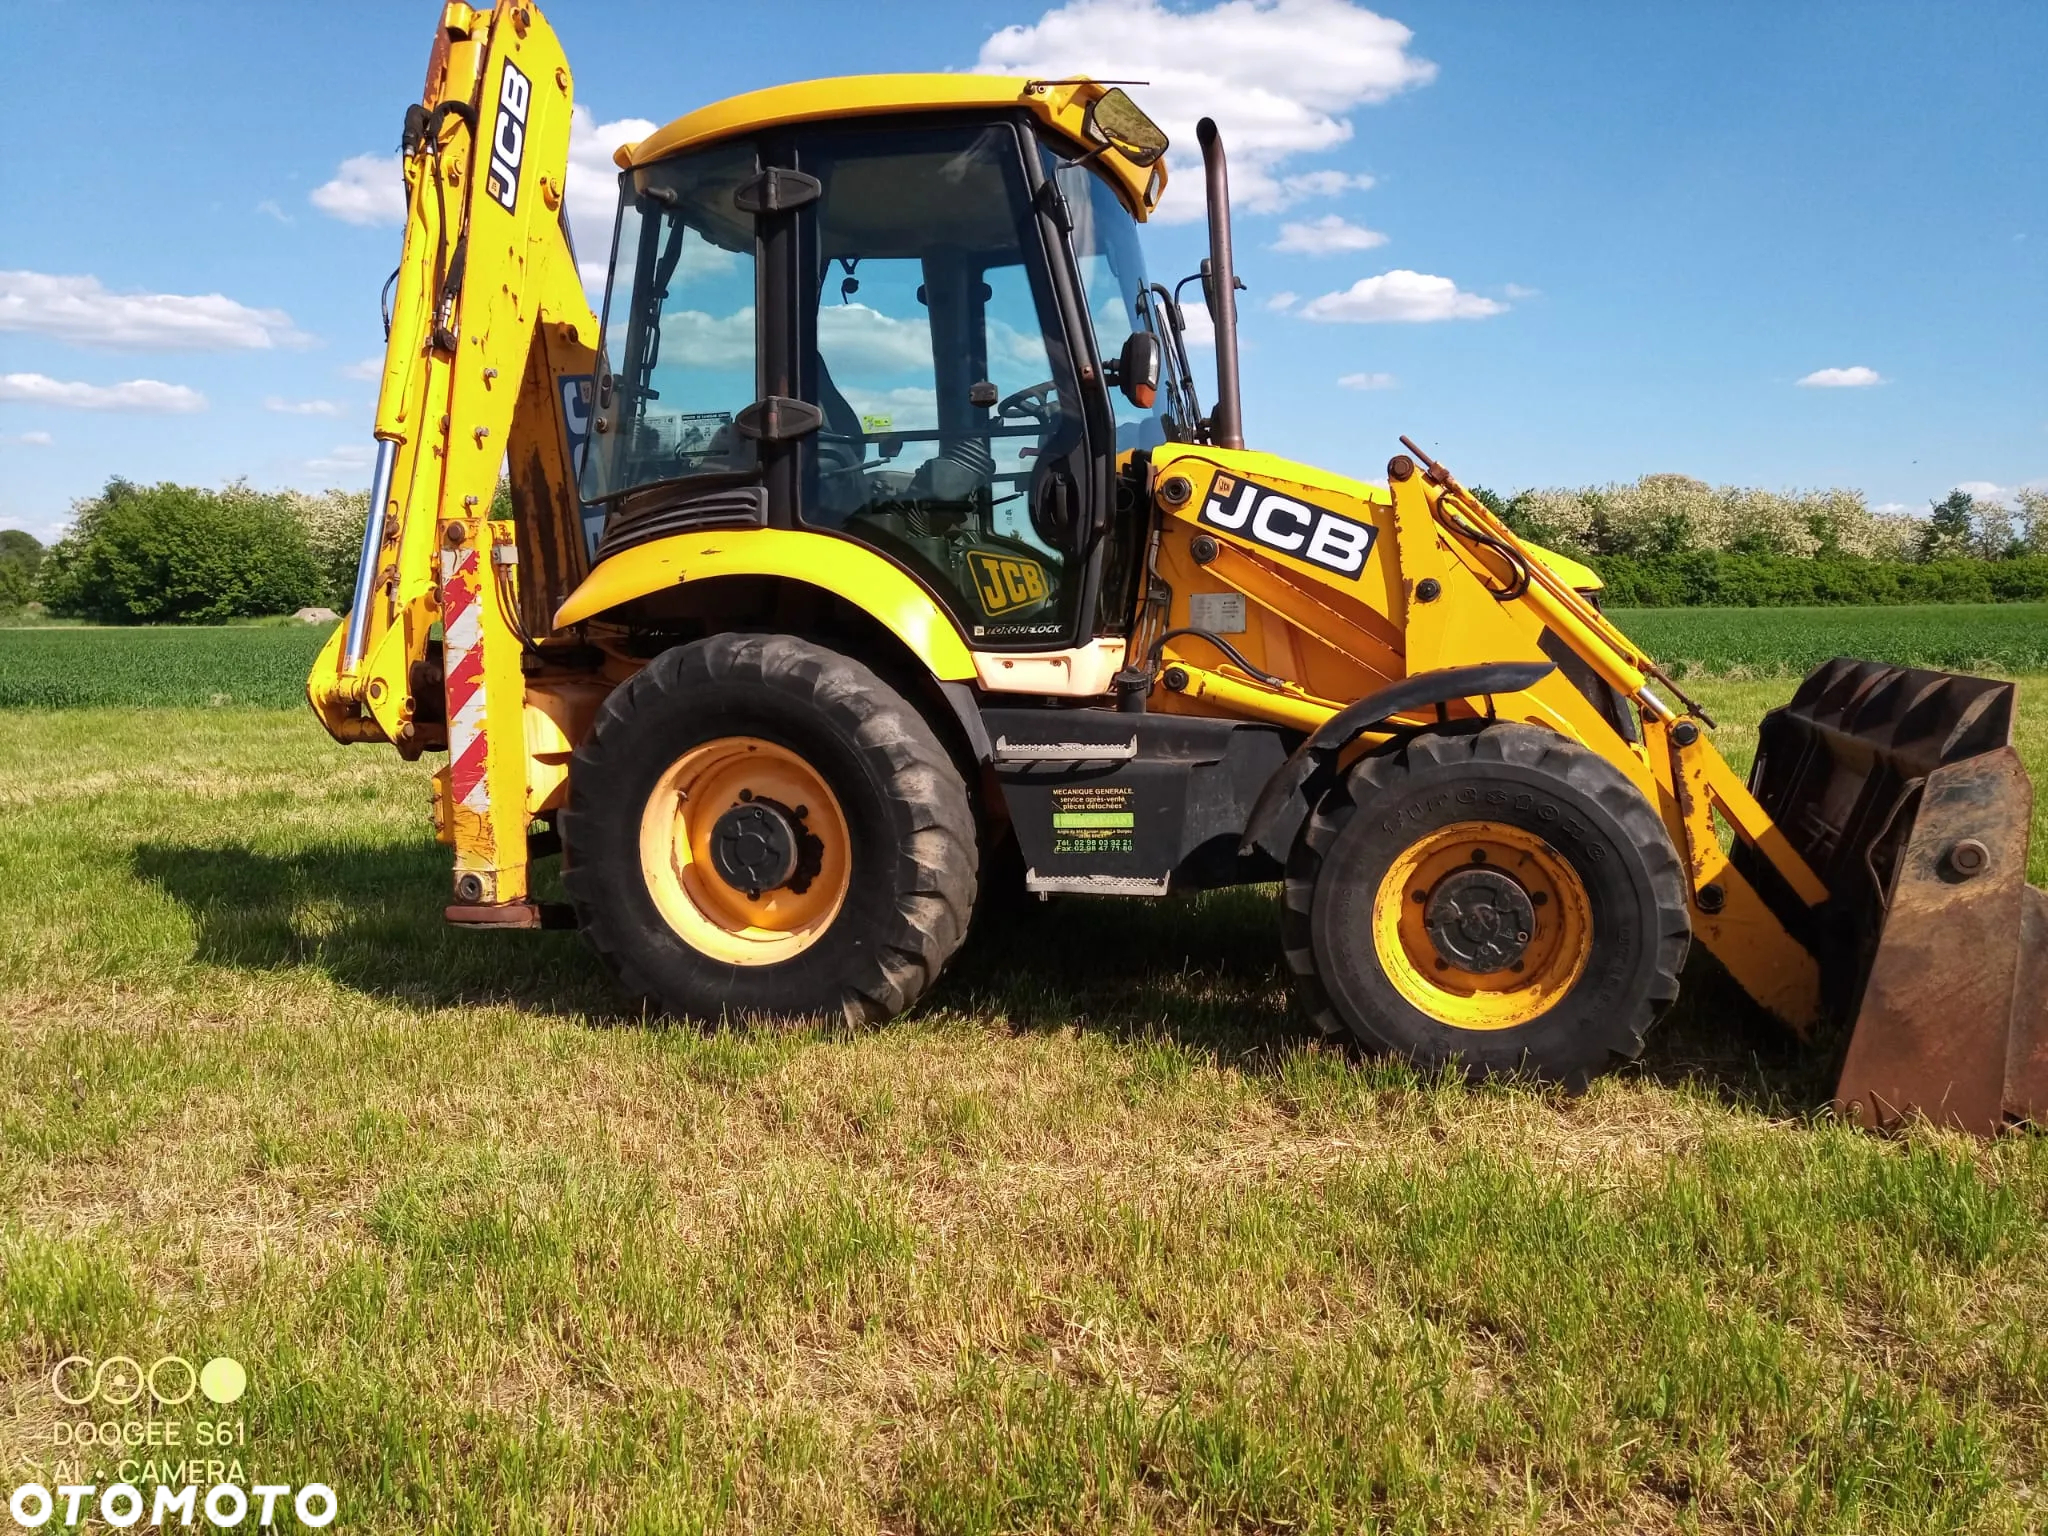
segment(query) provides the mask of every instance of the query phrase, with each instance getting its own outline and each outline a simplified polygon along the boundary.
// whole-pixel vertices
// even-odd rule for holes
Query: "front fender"
[[[748,529],[677,534],[626,549],[603,560],[562,604],[553,621],[558,631],[641,597],[688,582],[732,576],[762,576],[801,582],[846,599],[890,630],[943,681],[968,681],[976,677],[972,656],[956,625],[916,581],[875,552],[850,540],[812,532],[774,529]]]

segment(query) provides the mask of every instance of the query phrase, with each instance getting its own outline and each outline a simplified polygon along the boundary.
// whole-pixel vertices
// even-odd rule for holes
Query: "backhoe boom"
[[[311,702],[328,730],[340,741],[388,740],[407,756],[445,747],[451,760],[436,778],[437,822],[455,850],[457,904],[490,908],[525,899],[529,781],[522,660],[552,629],[552,606],[581,579],[587,564],[570,461],[567,413],[587,387],[597,326],[580,282],[562,215],[572,103],[570,71],[553,31],[534,8],[505,1],[488,11],[453,2],[443,10],[421,103],[406,113],[403,166],[408,208],[375,420],[377,454],[364,548],[349,618],[323,653],[308,685]],[[489,517],[501,469],[509,461],[517,518],[503,523]]]

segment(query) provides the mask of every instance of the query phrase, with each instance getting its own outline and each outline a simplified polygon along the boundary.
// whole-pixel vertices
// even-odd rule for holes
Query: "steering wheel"
[[[1012,419],[1030,419],[1042,426],[1049,425],[1053,416],[1053,399],[1056,393],[1056,381],[1048,380],[1012,393],[997,402],[995,409],[998,417]]]

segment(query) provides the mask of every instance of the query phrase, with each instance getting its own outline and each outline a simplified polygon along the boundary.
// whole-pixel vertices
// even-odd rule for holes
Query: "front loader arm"
[[[458,902],[493,906],[525,897],[527,798],[522,652],[547,635],[551,610],[583,574],[583,544],[564,420],[564,387],[590,372],[597,331],[562,220],[572,101],[569,66],[553,31],[533,6],[505,0],[489,11],[451,2],[442,15],[421,104],[407,111],[404,167],[409,206],[374,427],[377,455],[364,543],[350,615],[318,659],[307,687],[314,710],[338,741],[387,740],[407,756],[446,746],[452,757],[436,783],[444,838],[455,844]],[[512,457],[515,521],[495,524],[488,515],[507,450]],[[437,667],[433,628],[444,629]]]

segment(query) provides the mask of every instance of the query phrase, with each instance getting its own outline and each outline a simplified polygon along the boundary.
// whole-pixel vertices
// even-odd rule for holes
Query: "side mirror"
[[[1142,409],[1151,409],[1156,399],[1161,367],[1161,349],[1157,337],[1149,331],[1134,331],[1126,340],[1117,363],[1115,381],[1129,400]]]
[[[1169,146],[1167,135],[1120,89],[1110,89],[1089,105],[1084,120],[1084,133],[1094,144],[1115,149],[1132,164],[1141,167],[1150,167],[1163,157]]]

